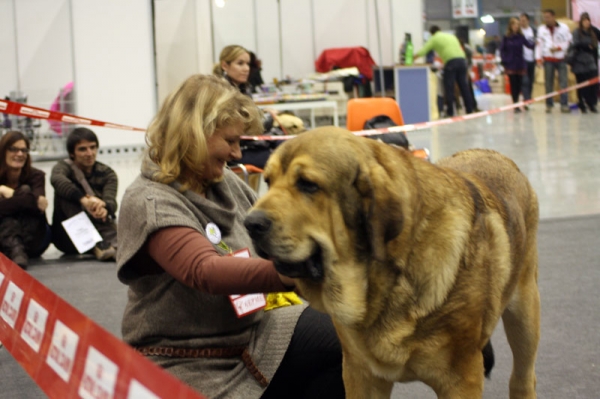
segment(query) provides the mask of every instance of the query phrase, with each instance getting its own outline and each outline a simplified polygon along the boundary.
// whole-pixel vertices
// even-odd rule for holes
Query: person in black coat
[[[571,60],[571,67],[572,71],[575,75],[577,83],[583,82],[598,76],[598,63],[597,59],[598,49],[598,37],[592,28],[589,14],[586,12],[581,15],[578,28],[573,33],[573,40],[572,44],[574,52]],[[579,107],[582,113],[587,113],[586,104],[592,113],[597,113],[597,84],[593,84],[585,87],[579,88],[578,93]]]
[[[522,90],[522,80],[527,71],[523,51],[524,46],[533,50],[534,43],[525,38],[521,30],[520,21],[514,17],[510,19],[506,35],[503,37],[500,48],[501,61],[505,71],[509,78],[513,102],[517,103]],[[515,113],[521,112],[520,108],[516,108]]]
[[[48,203],[45,194],[45,175],[43,171],[31,167],[31,159],[29,155],[30,145],[28,138],[19,131],[9,131],[0,140],[0,251],[21,267],[27,269],[29,257],[38,257],[46,250],[51,241],[50,232],[45,213]]]

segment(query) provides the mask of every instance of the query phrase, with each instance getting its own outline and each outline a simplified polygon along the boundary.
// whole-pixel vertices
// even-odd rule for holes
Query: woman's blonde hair
[[[243,47],[238,45],[229,45],[222,49],[219,59],[219,63],[215,64],[213,68],[213,74],[220,76],[224,76],[224,71],[221,65],[224,62],[228,64],[234,62],[238,58],[245,53],[249,54],[250,52]]]
[[[519,19],[515,17],[511,17],[509,20],[506,33],[506,36],[510,37],[511,36],[515,34],[512,30],[511,27],[514,22],[518,23],[519,29],[516,34],[522,34],[522,32]]]
[[[202,190],[206,183],[202,178],[205,163],[208,158],[207,139],[218,129],[243,123],[244,134],[255,135],[260,134],[263,130],[261,113],[251,99],[240,92],[225,81],[215,76],[192,75],[164,100],[160,110],[151,123],[146,134],[146,141],[149,147],[148,153],[153,162],[157,164],[159,169],[153,176],[154,180],[166,184],[171,183],[176,180],[182,184],[181,191],[189,189]]]

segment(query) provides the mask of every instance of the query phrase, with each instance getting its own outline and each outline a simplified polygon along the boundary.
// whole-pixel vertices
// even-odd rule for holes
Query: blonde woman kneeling
[[[243,223],[247,211],[255,201],[255,194],[245,183],[225,167],[227,162],[241,157],[239,143],[241,134],[257,134],[262,132],[260,112],[249,99],[219,77],[195,75],[189,78],[167,98],[146,133],[149,149],[140,174],[125,194],[119,221],[118,278],[129,287],[128,301],[122,323],[123,340],[208,397],[229,398],[344,398],[341,370],[341,350],[330,318],[302,305],[298,305],[257,312],[238,317],[230,301],[230,295],[284,291],[293,288],[293,281],[279,275],[271,262],[257,257]],[[227,256],[247,248],[251,255],[250,259]]]

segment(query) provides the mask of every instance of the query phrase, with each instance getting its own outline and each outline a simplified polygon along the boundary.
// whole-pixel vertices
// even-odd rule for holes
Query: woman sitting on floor
[[[38,257],[46,250],[50,243],[50,232],[45,213],[48,203],[45,194],[45,175],[43,171],[31,167],[30,145],[28,138],[19,131],[9,131],[0,140],[0,251],[9,257],[14,262],[26,270],[29,257]]]

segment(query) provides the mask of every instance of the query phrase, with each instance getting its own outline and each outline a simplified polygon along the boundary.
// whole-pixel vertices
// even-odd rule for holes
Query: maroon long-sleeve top
[[[286,287],[281,281],[271,261],[260,258],[244,258],[220,255],[206,237],[194,229],[187,227],[167,227],[154,232],[135,257],[139,258],[130,264],[140,276],[167,272],[182,284],[204,292],[217,295],[242,294],[262,292],[273,292],[288,291],[291,287]]]

